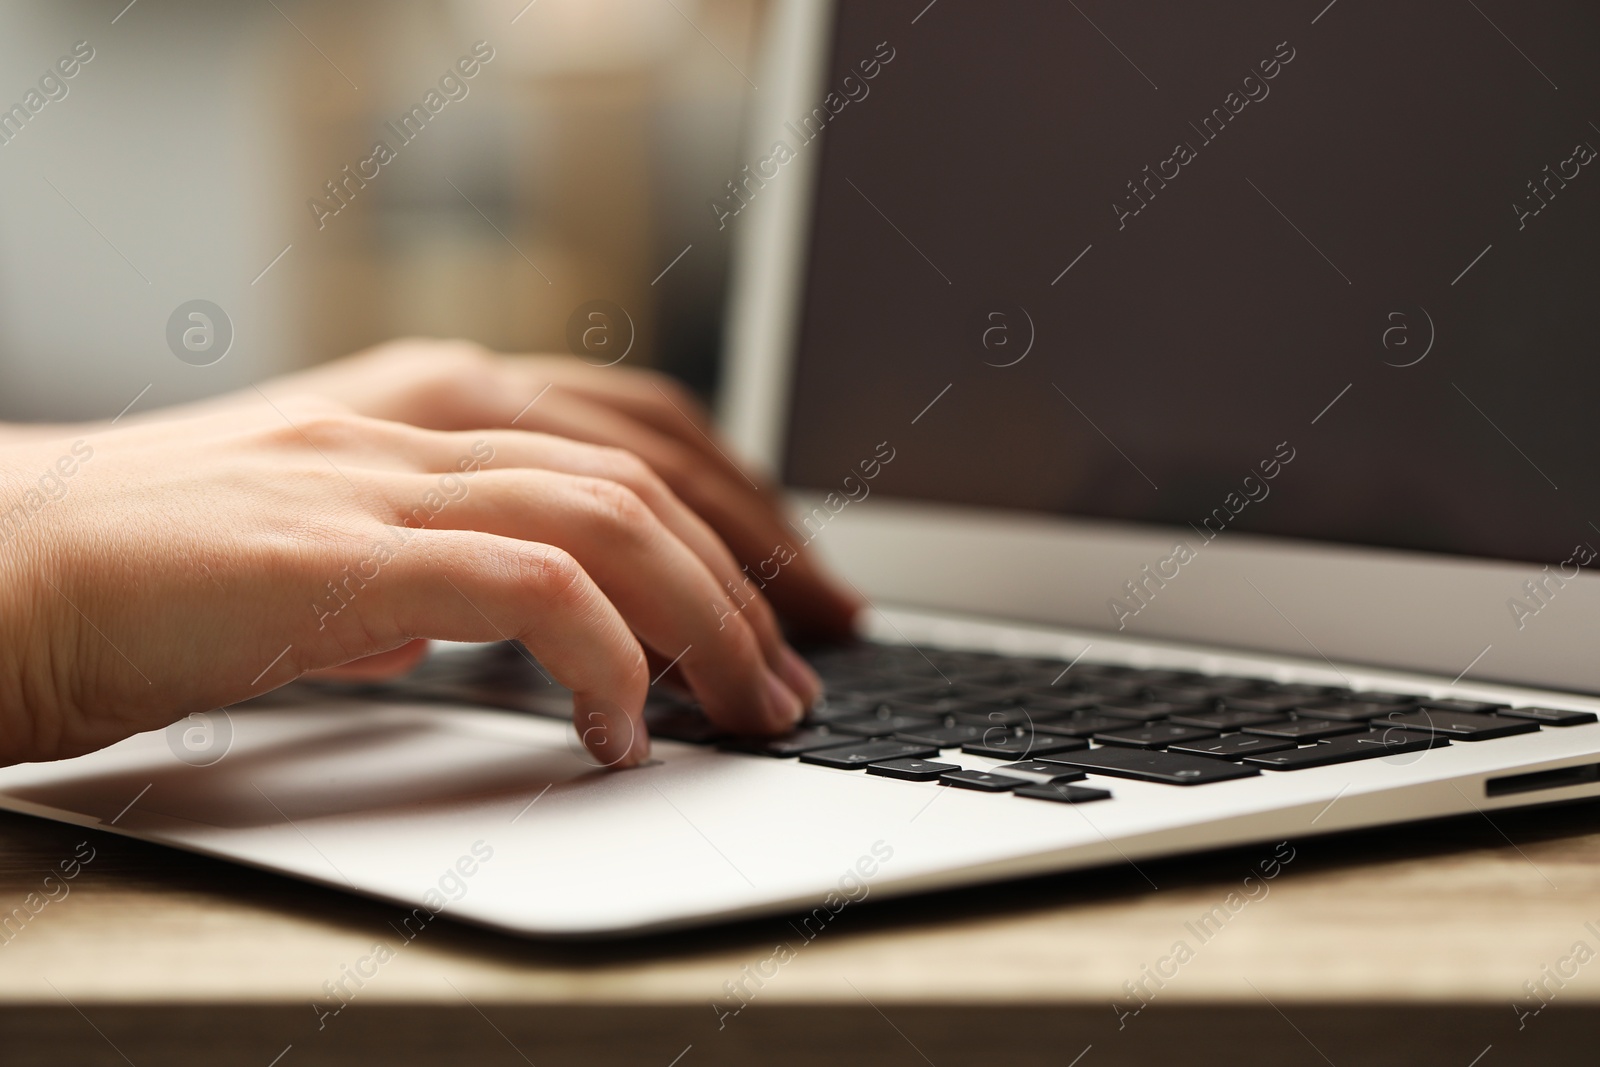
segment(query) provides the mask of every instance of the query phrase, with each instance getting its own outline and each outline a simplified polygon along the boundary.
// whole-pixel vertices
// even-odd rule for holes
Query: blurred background
[[[463,336],[505,351],[568,351],[568,322],[582,305],[601,299],[625,309],[637,336],[628,361],[668,369],[705,393],[714,387],[729,239],[707,205],[742,166],[741,123],[750,94],[765,0],[107,0],[8,0],[0,9],[0,110],[23,107],[0,148],[0,420],[111,418],[137,397],[140,410],[224,391],[402,335]],[[175,359],[167,340],[168,317],[189,300],[210,300],[231,319],[235,340],[225,359],[205,367]],[[439,83],[480,41],[494,57],[443,94]],[[79,41],[94,51],[72,78],[39,86]],[[429,120],[408,144],[394,130],[417,105]],[[381,139],[396,153],[386,165],[361,167]]]

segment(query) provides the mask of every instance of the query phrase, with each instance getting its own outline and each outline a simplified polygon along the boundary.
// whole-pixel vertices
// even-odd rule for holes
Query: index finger
[[[632,767],[649,758],[650,746],[642,711],[650,677],[643,651],[619,612],[572,556],[553,546],[469,530],[413,529],[404,552],[397,552],[384,572],[386,580],[371,587],[374,593],[354,602],[355,611],[341,614],[328,629],[355,648],[392,635],[475,642],[518,639],[559,682],[573,693],[573,718],[584,744],[603,766]]]

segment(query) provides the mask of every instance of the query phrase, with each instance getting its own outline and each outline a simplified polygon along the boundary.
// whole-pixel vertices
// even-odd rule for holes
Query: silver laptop
[[[445,646],[407,683],[357,692],[300,685],[72,760],[0,770],[4,807],[223,858],[397,903],[417,927],[439,914],[531,937],[608,937],[781,912],[808,938],[854,901],[1237,845],[1600,795],[1599,480],[1593,423],[1600,180],[1583,89],[1600,9],[1570,1],[1517,9],[1509,26],[1461,5],[1026,5],[999,14],[991,5],[847,2],[775,5],[747,163],[708,198],[707,226],[738,247],[723,414],[734,441],[793,490],[795,538],[830,560],[875,603],[857,644],[811,650],[830,692],[792,738],[721,738],[692,705],[653,696],[654,761],[627,773],[596,768],[574,736],[565,699],[517,646]]]

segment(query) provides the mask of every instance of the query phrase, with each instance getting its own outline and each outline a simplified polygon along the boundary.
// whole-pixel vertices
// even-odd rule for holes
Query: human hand
[[[452,431],[509,427],[546,432],[589,443],[623,448],[645,461],[683,501],[707,521],[743,565],[752,567],[777,555],[789,560],[772,580],[763,578],[764,594],[798,633],[821,638],[849,637],[862,604],[858,596],[822,570],[784,521],[780,494],[732,460],[696,398],[668,376],[618,367],[597,368],[565,356],[501,356],[469,342],[414,339],[393,342],[296,374],[262,384],[265,395],[321,395],[365,415],[431,429]],[[255,390],[208,403],[235,406],[260,403]],[[735,579],[740,588],[752,584],[741,575]]]
[[[108,430],[78,442],[37,440],[0,449],[0,501],[22,501],[0,518],[0,763],[64,758],[275,688],[305,673],[405,649],[417,639],[521,640],[574,697],[574,713],[596,758],[606,765],[634,766],[650,751],[640,713],[650,677],[644,650],[670,661],[714,721],[733,732],[788,730],[821,691],[815,676],[783,641],[772,610],[758,594],[736,603],[723,589],[740,572],[721,540],[643,462],[622,451],[514,429],[445,433],[361,416],[323,399],[263,401],[221,414]]]

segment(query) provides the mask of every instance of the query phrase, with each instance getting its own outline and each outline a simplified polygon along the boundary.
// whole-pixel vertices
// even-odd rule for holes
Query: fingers
[[[394,635],[480,642],[518,639],[574,698],[574,719],[584,744],[603,766],[633,767],[649,756],[649,742],[641,713],[649,681],[644,654],[621,614],[572,556],[549,545],[463,530],[407,530],[407,538],[384,568],[384,579],[354,603],[358,610],[336,620],[335,626],[360,628],[354,641],[388,643]]]
[[[783,522],[776,504],[749,482],[735,480],[677,441],[612,410],[574,397],[565,397],[538,412],[541,428],[576,440],[624,448],[648,463],[683,501],[704,517],[761,584],[766,597],[803,632],[822,637],[851,637],[855,617],[861,607],[860,599],[827,578],[802,546],[802,540]]]
[[[766,663],[808,707],[822,695],[821,679],[786,644],[773,609],[760,591],[760,580],[740,568],[731,552],[704,520],[680,500],[644,462],[632,454],[619,449],[599,447],[543,434],[505,434],[494,436],[495,453],[489,468],[529,467],[607,479],[627,487],[640,497],[669,531],[699,557],[722,589],[728,606],[742,614],[755,632]]]
[[[804,711],[800,699],[765,662],[754,628],[736,603],[732,603],[703,561],[677,538],[635,492],[613,481],[540,470],[484,470],[475,474],[471,492],[433,518],[433,527],[480,531],[503,537],[562,546],[571,553],[641,640],[679,669],[714,722],[737,732],[774,732],[790,729]]]
[[[703,515],[745,567],[781,570],[781,577],[756,576],[776,607],[802,632],[829,637],[850,636],[861,602],[848,589],[829,580],[803,551],[798,538],[783,524],[779,495],[732,460],[692,395],[664,376],[590,367],[574,360],[549,357],[503,357],[468,343],[413,340],[395,343],[285,380],[275,392],[295,391],[334,397],[375,418],[448,432],[506,425],[518,430],[544,430],[585,442],[623,448],[641,456],[689,506]],[[383,456],[397,454],[384,441],[369,465],[386,467]]]
[[[404,675],[421,663],[428,653],[428,642],[424,640],[409,641],[397,648],[362,658],[337,666],[312,672],[310,676],[342,681],[381,681]]]
[[[732,477],[742,479],[750,475],[719,441],[714,426],[697,398],[672,378],[652,372],[618,373],[614,370],[593,367],[568,360],[526,357],[511,364],[531,383],[554,379],[558,390],[583,401],[613,409],[697,451]]]

